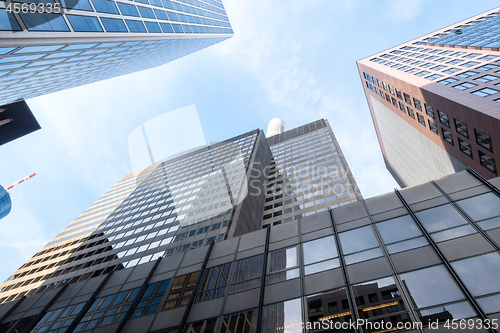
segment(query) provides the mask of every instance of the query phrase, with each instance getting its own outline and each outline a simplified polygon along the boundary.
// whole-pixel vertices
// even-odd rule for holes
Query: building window
[[[413,75],[419,76],[420,77],[430,73],[429,71],[423,71],[419,72]]]
[[[398,107],[398,104],[395,98],[391,97],[392,104],[396,107]]]
[[[57,14],[33,12],[20,12],[19,14],[26,27],[29,31],[70,31],[70,30],[61,14]]]
[[[425,125],[425,121],[424,116],[419,113],[417,113],[417,118],[419,123],[425,127],[426,123]]]
[[[476,68],[477,70],[486,71],[497,68],[498,67],[500,66],[493,64],[487,64]]]
[[[472,153],[472,149],[470,143],[469,143],[464,140],[460,138],[458,138],[459,145],[460,149],[461,152],[465,154],[471,158],[473,158]]]
[[[475,87],[478,85],[473,83],[468,82],[464,82],[458,85],[452,87],[461,91],[466,90],[470,88]]]
[[[403,103],[402,102],[398,102],[400,110],[403,112],[405,112],[405,107]]]
[[[467,124],[455,118],[454,120],[455,124],[455,128],[457,133],[467,138],[469,138]]]
[[[494,75],[488,74],[483,76],[474,79],[474,80],[479,82],[486,83],[494,80],[499,78],[499,77]]]
[[[450,68],[442,72],[448,74],[452,74],[460,70],[461,69],[455,68]]]
[[[426,110],[426,114],[430,117],[435,118],[435,114],[432,106],[428,105],[424,103],[424,106]]]
[[[452,78],[446,78],[448,79],[444,79],[437,82],[444,85],[447,85],[458,81],[458,79]]]
[[[439,119],[440,123],[450,128],[450,124],[448,115],[443,112],[438,110]]]
[[[300,274],[298,266],[298,262],[297,247],[290,247],[292,248],[283,249],[272,252],[269,254],[268,273],[266,280],[266,284],[270,284],[279,282],[291,279],[300,277]]]
[[[448,62],[447,63],[447,64],[452,65],[457,64],[463,61],[459,59],[455,59],[453,60],[452,60]]]
[[[496,55],[488,55],[483,57],[482,57],[477,60],[479,60],[488,61],[497,57]]]
[[[303,243],[302,246],[303,249],[304,271],[306,275],[312,274],[323,271],[335,268],[340,266],[340,263],[337,257],[338,257],[335,240],[331,235],[326,237]]]
[[[493,152],[492,143],[491,137],[488,135],[476,129],[473,131],[475,131],[476,141],[478,145],[491,152]]]
[[[438,129],[436,123],[432,122],[434,121],[428,120],[429,127],[431,131],[435,133],[437,136],[438,134]]]
[[[396,95],[395,94],[394,90],[392,86],[388,85],[389,90],[392,95]]]
[[[405,93],[403,93],[405,102],[410,105],[412,105],[411,99],[409,95]]]
[[[442,136],[445,141],[452,145],[454,145],[452,133],[443,128],[442,129]]]
[[[421,103],[418,99],[414,98],[413,97],[413,101],[416,109],[420,111],[422,111]]]
[[[408,115],[414,119],[415,119],[415,117],[414,112],[411,108],[407,107],[408,113]]]
[[[495,160],[491,157],[479,150],[479,154],[481,165],[483,166],[492,172],[492,173],[497,174]]]
[[[478,90],[471,93],[472,94],[483,98],[489,96],[496,94],[500,91],[495,89],[489,88],[485,88]]]
[[[442,77],[444,76],[440,74],[434,74],[425,78],[428,80],[431,80],[432,81]]]
[[[396,88],[396,90],[395,88],[397,98],[401,99],[401,100],[403,99],[402,94],[400,90]]]
[[[472,61],[468,61],[470,62],[467,62],[463,64],[462,64],[459,66],[466,67],[471,67],[475,65],[479,64],[479,62]]]
[[[472,58],[473,58],[479,55],[478,53],[471,53],[469,54],[468,54],[462,57],[463,58],[467,59]]]
[[[455,75],[462,78],[467,78],[474,75],[478,74],[480,72],[471,71],[468,71]]]
[[[435,71],[438,71],[447,67],[443,65],[439,65],[431,68],[431,69]]]

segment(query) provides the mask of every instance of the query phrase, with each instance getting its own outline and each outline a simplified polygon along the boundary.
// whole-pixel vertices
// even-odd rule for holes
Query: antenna
[[[6,188],[7,191],[11,189],[16,185],[20,184],[29,179],[35,176],[37,174],[33,173],[28,176],[11,185]]]

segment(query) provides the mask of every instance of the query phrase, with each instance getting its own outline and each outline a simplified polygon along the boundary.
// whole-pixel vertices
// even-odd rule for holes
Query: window
[[[174,279],[172,286],[169,293],[168,292],[167,300],[164,307],[165,310],[179,307],[184,306],[188,303],[197,279],[199,275],[199,271],[179,276]]]
[[[299,277],[300,275],[298,267],[298,262],[297,247],[290,247],[292,248],[283,249],[272,252],[269,254],[268,273],[266,281],[266,284],[270,284],[279,282]]]
[[[475,87],[478,85],[473,83],[468,82],[464,82],[458,85],[452,87],[461,91],[466,90],[470,88]]]
[[[476,221],[478,221],[494,217],[500,215],[500,198],[491,192],[489,192],[484,194],[461,200],[457,202],[460,206],[470,217]]]
[[[410,105],[412,105],[411,99],[409,95],[405,93],[403,93],[405,102]]]
[[[419,72],[413,75],[419,76],[420,77],[430,73],[429,71],[423,71]]]
[[[391,97],[392,104],[396,107],[398,107],[398,104],[395,98]]]
[[[428,120],[429,127],[431,131],[435,133],[437,136],[438,134],[438,129],[436,123],[432,122],[434,121]]]
[[[428,80],[431,80],[432,81],[437,79],[443,77],[443,75],[438,74],[434,74],[425,78]]]
[[[335,241],[332,236],[326,237],[303,243],[302,245],[303,249],[303,255],[305,268],[305,274],[311,274],[334,268],[339,267],[340,264],[337,258],[338,256]]]
[[[125,21],[128,27],[130,32],[136,32],[145,33],[147,32],[145,27],[142,21],[131,20],[127,20],[127,18]]]
[[[152,9],[146,7],[138,6],[137,7],[141,16],[145,18],[151,18],[155,19],[155,17],[153,13]]]
[[[458,79],[452,78],[446,78],[448,79],[444,79],[437,82],[444,85],[447,85],[458,81]]]
[[[479,62],[471,61],[464,63],[459,66],[466,67],[471,67],[475,65],[479,64]]]
[[[477,70],[486,71],[491,70],[489,69],[494,69],[500,66],[493,64],[487,64],[476,68]]]
[[[496,165],[495,160],[491,157],[479,150],[478,153],[479,151],[480,162],[482,166],[483,166],[492,172],[492,173],[497,174]]]
[[[451,264],[470,291],[475,296],[493,293],[500,291],[500,286],[496,281],[496,277],[500,276],[500,255],[495,252],[456,261]]]
[[[409,107],[407,107],[408,113],[408,115],[414,119],[415,119],[414,111]]]
[[[489,88],[485,88],[472,92],[472,94],[483,98],[489,96],[496,94],[500,91],[495,89]]]
[[[439,66],[432,67],[431,69],[435,71],[437,71],[445,68],[447,67],[443,65],[439,65]]]
[[[403,103],[402,102],[398,102],[400,110],[403,112],[405,112],[405,107]]]
[[[200,288],[196,298],[197,302],[213,299],[220,297],[224,297],[226,293],[228,282],[229,284],[229,274],[231,266],[231,263],[227,263],[222,265],[221,265],[210,268],[206,270],[201,281]]]
[[[435,118],[435,114],[432,106],[428,105],[424,103],[424,106],[426,110],[426,113],[429,117],[434,118]]]
[[[407,273],[401,274],[401,278],[405,283],[411,298],[415,303],[418,308],[426,307],[455,301],[463,299],[464,295],[454,281],[450,274],[443,265],[439,265],[418,270]]]
[[[102,26],[101,26],[97,17],[90,17],[86,16],[74,15],[67,14],[66,17],[67,17],[75,32],[102,32],[103,30]]]
[[[461,152],[465,154],[471,158],[473,158],[472,153],[472,149],[470,143],[469,143],[464,140],[460,138],[458,138],[459,146]]]
[[[452,145],[454,145],[452,134],[447,130],[443,128],[442,129],[442,133],[443,139],[447,142]]]
[[[462,57],[463,58],[468,59],[473,58],[479,55],[478,53],[472,53],[468,54]]]
[[[450,128],[450,124],[448,115],[443,112],[438,110],[439,119],[440,123]]]
[[[452,60],[448,62],[447,63],[447,64],[452,65],[457,64],[463,61],[459,59],[455,59],[453,60]]]
[[[491,137],[483,132],[476,129],[473,131],[475,131],[476,141],[478,145],[491,152],[493,151]]]
[[[401,91],[399,89],[395,89],[397,98],[401,99],[401,100],[403,99]]]
[[[376,224],[379,231],[385,244],[389,244],[417,237],[422,236],[422,234],[417,226],[413,220],[409,215],[405,215],[400,217],[384,221]]]
[[[25,13],[21,12],[19,14],[22,20],[25,24],[29,32],[30,31],[70,31],[70,30],[61,14],[38,13],[38,12],[33,13],[29,12]]]
[[[101,20],[102,23],[107,32],[128,32],[127,28],[124,22],[120,19],[106,18],[102,17]]]
[[[93,3],[96,11],[99,12],[104,13],[119,14],[119,12],[114,1],[104,0],[92,0]]]
[[[0,31],[20,31],[22,30],[19,24],[16,20],[14,15],[13,14],[8,12],[4,9],[0,9]]]
[[[134,16],[138,17],[140,16],[138,12],[136,7],[134,5],[118,2],[117,3],[120,10],[123,15]]]
[[[463,78],[467,78],[474,75],[478,74],[480,72],[471,71],[467,71],[459,74],[456,75],[459,77]]]
[[[469,138],[467,124],[455,118],[454,120],[455,124],[455,128],[457,133],[467,138]]]
[[[492,81],[499,78],[498,76],[488,74],[474,79],[476,81],[484,83]]]
[[[422,111],[421,103],[420,100],[419,100],[415,98],[413,98],[413,101],[416,109],[420,111]]]
[[[477,60],[480,60],[487,61],[493,59],[497,57],[496,55],[489,55],[482,57]]]
[[[231,281],[230,289],[231,293],[236,293],[260,287],[260,281],[262,274],[263,270],[263,266],[264,254],[259,255],[239,260],[235,263],[235,267],[232,274]]]
[[[367,226],[340,233],[339,236],[342,247],[344,254],[348,254],[366,250],[379,246],[377,239],[376,239],[371,226]]]
[[[460,70],[461,69],[455,68],[450,68],[442,72],[448,74],[452,74]]]
[[[417,118],[419,123],[425,127],[426,125],[425,121],[424,116],[417,112]]]

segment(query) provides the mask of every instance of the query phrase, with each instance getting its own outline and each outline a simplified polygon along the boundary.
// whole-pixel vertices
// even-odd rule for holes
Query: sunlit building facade
[[[323,119],[272,136],[267,139],[273,156],[269,176],[263,220],[263,225],[276,225],[328,210],[328,206],[333,208],[361,200],[362,196],[331,128],[327,120]]]
[[[72,284],[66,284],[0,306],[0,331],[59,332],[204,332],[286,332],[377,332],[384,331],[421,333],[446,330],[455,318],[470,326],[465,331],[494,333],[494,323],[500,319],[500,285],[498,281],[500,262],[500,205],[499,178],[488,181],[472,171],[463,171],[432,182],[357,202],[278,225],[168,256]]]
[[[215,0],[143,0],[135,2],[130,0],[70,0],[61,2],[47,1],[35,4],[30,1],[8,2],[0,0],[0,106],[22,98],[26,99],[158,66],[222,41],[232,36],[233,32],[222,2]]]
[[[359,71],[384,158],[388,169],[402,187],[414,185],[470,167],[488,179],[498,177],[500,156],[500,58],[500,41],[498,33],[500,29],[500,7],[489,11],[432,33],[358,61]]]

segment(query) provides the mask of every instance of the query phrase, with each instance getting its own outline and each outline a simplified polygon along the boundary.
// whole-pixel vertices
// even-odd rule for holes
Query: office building
[[[9,214],[11,210],[12,204],[10,196],[3,186],[0,185],[0,220],[5,217]]]
[[[273,157],[269,174],[263,220],[263,226],[268,224],[275,225],[324,211],[331,207],[337,207],[361,200],[362,197],[338,143],[327,120],[322,119],[315,122],[268,137],[267,141],[271,150]]]
[[[376,54],[358,62],[359,71],[386,165],[389,170],[401,186],[414,185],[471,167],[487,179],[498,176],[500,156],[500,36],[500,7]]]
[[[41,128],[26,102],[23,99],[0,107],[0,146],[33,132]]]
[[[460,318],[469,326],[463,332],[496,332],[492,327],[500,318],[500,285],[498,281],[500,262],[500,205],[499,178],[488,181],[470,169],[435,181],[357,202],[278,225],[202,246],[188,251],[160,257],[154,261],[115,271],[71,284],[66,284],[0,306],[0,331],[55,332],[280,332],[303,332],[302,324],[311,332],[360,332],[402,331],[416,333],[448,331],[443,327]],[[351,321],[364,320],[360,326],[350,326]]]
[[[7,2],[0,2],[0,106],[22,98],[26,99],[138,71],[158,66],[220,42],[232,36],[233,32],[222,3],[218,0],[141,0],[136,2],[129,0],[66,0],[58,2],[45,2],[35,5],[31,1]]]

